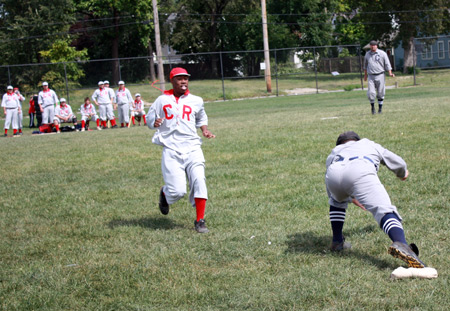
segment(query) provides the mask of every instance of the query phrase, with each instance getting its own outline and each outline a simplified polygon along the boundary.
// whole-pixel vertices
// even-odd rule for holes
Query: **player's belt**
[[[358,159],[365,159],[369,161],[373,164],[375,165],[374,161],[368,157],[366,156],[361,157],[359,156],[354,156],[356,157],[352,157],[348,158],[348,161],[352,161]],[[338,156],[340,157],[336,160],[333,162],[340,162],[345,160],[345,157]]]
[[[385,73],[383,72],[379,72],[381,73],[372,73],[369,75],[380,75]]]

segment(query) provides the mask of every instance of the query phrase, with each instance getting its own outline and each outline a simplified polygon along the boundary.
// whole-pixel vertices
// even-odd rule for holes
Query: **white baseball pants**
[[[42,119],[42,124],[52,124],[55,116],[54,113],[54,106],[52,105],[44,107],[43,106]]]
[[[195,202],[194,198],[202,198],[207,199],[207,191],[205,173],[205,161],[203,153],[200,148],[187,154],[182,154],[168,148],[164,147],[162,155],[162,173],[165,183],[163,190],[167,201],[169,205],[173,204],[182,198],[186,193],[186,175],[188,179],[190,190],[189,198],[191,205],[195,207]]]
[[[352,161],[347,160],[334,163],[328,167],[325,180],[327,189],[330,196],[329,204],[339,208],[346,208],[349,201],[349,197],[354,197],[371,213],[379,225],[384,215],[392,212],[396,214],[401,218],[395,206],[392,204],[388,194],[378,177],[376,169],[373,163],[365,159],[357,159]]]
[[[367,95],[370,102],[370,103],[374,103],[376,99],[384,99],[385,93],[385,74],[383,73],[378,75],[373,75],[369,74],[368,77],[368,88]]]
[[[116,119],[115,118],[112,104],[99,104],[99,108],[100,120],[104,121]]]
[[[130,121],[130,115],[129,117],[130,108],[129,104],[120,104],[116,107],[118,107],[118,111],[119,123],[129,123]]]
[[[12,123],[12,128],[14,129],[18,129],[19,127],[19,121],[18,112],[18,108],[6,108],[6,116],[4,125],[4,129],[9,129]]]
[[[97,122],[98,116],[96,115],[94,115],[90,117],[86,115],[83,115],[81,120],[84,121],[86,121],[91,120],[95,122],[96,120]]]

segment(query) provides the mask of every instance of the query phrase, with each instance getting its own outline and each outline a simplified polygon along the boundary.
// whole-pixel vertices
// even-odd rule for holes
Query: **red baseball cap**
[[[14,87],[13,91],[14,90],[19,90],[19,88],[18,87]]]
[[[179,67],[175,67],[177,68],[173,68],[170,73],[170,79],[171,81],[173,77],[178,76],[182,76],[180,75],[186,76],[190,76],[187,71],[186,69]]]

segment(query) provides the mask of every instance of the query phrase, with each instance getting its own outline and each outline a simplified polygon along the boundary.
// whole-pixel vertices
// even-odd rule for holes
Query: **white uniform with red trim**
[[[186,193],[186,174],[189,180],[190,190],[189,200],[194,207],[195,203],[194,198],[202,198],[207,199],[207,195],[206,180],[204,171],[205,165],[205,161],[201,147],[202,141],[197,132],[197,128],[208,124],[208,119],[204,109],[203,98],[190,94],[188,89],[185,94],[177,99],[173,94],[173,89],[159,96],[149,109],[146,118],[147,124],[150,129],[155,129],[154,125],[156,118],[164,118],[164,122],[157,129],[151,141],[155,144],[163,146],[162,161],[162,172],[165,183],[163,190],[167,201],[169,205],[174,203],[183,197]]]
[[[5,118],[4,129],[8,129],[10,128],[12,122],[12,128],[16,130],[19,128],[19,115],[20,103],[20,99],[18,95],[14,93],[5,93],[2,98],[1,108],[2,107],[6,108],[5,109],[6,114]]]
[[[89,105],[83,104],[80,109],[80,110],[82,117],[82,121],[86,121],[90,120],[95,121],[98,119],[98,116],[96,112],[95,106],[91,103]]]
[[[53,122],[55,114],[55,107],[58,102],[59,104],[59,100],[56,94],[53,90],[49,89],[46,90],[48,91],[40,91],[38,97],[38,101],[39,105],[41,105],[43,109],[42,116],[42,124],[50,124]]]
[[[142,100],[135,100],[134,103],[134,108],[133,106],[131,107],[132,115],[133,116],[140,116],[138,117],[145,115],[144,106],[144,104]]]
[[[76,118],[73,113],[72,108],[70,107],[71,106],[67,104],[63,107],[60,106],[62,105],[57,106],[55,110],[55,114],[54,121],[58,122],[58,124],[65,123],[72,123]],[[65,117],[63,118],[69,117],[66,121],[58,117]]]
[[[130,92],[127,88],[123,88],[122,90],[118,89],[116,92],[115,96],[118,110],[119,122],[120,123],[130,123],[130,116],[129,118],[130,103],[134,102]]]
[[[100,119],[103,121],[111,120],[115,119],[112,104],[114,96],[112,90],[109,88],[105,88],[105,87],[101,89],[99,88],[95,90],[92,96],[92,100],[98,103],[99,105],[99,109]]]

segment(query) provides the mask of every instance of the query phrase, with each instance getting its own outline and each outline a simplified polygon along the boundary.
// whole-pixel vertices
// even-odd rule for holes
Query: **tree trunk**
[[[119,77],[119,60],[118,62],[119,54],[119,25],[118,27],[119,20],[118,11],[115,9],[113,9],[114,23],[115,27],[114,28],[114,37],[112,41],[112,56],[113,60],[112,73],[112,83],[113,85],[117,85],[120,78]]]
[[[155,64],[154,63],[153,54],[154,54],[151,41],[149,37],[148,47],[149,59],[150,79],[152,82],[156,80]]]
[[[415,38],[411,37],[406,44],[403,44],[404,52],[404,60],[403,73],[407,73],[408,71],[408,67],[412,67],[415,66],[416,62],[415,50],[414,45],[414,39]]]

